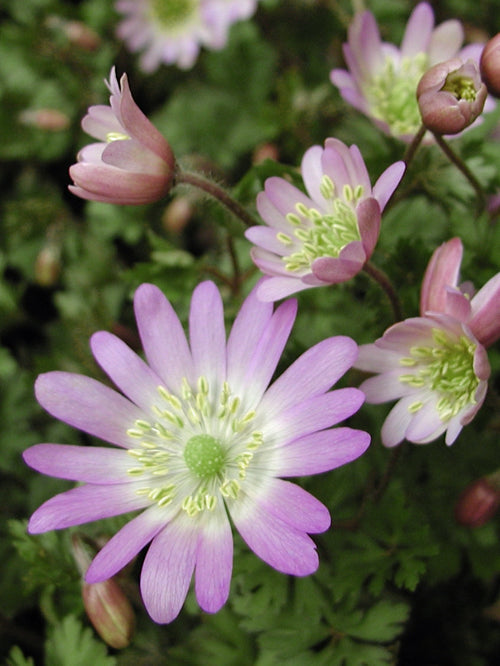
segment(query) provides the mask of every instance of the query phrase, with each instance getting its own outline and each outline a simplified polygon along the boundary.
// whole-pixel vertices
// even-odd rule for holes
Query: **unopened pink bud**
[[[500,97],[500,33],[487,42],[482,52],[480,62],[480,70],[482,78],[490,94],[496,97]]]
[[[68,128],[70,121],[67,115],[56,109],[44,108],[46,109],[30,110],[26,110],[20,113],[19,117],[19,121],[26,125],[30,125],[42,130],[51,131],[60,131]]]
[[[82,587],[82,597],[85,610],[90,621],[101,638],[110,646],[116,649],[122,649],[128,646],[134,633],[135,617],[131,604],[116,581],[112,578],[101,582],[91,584],[83,582]]]
[[[177,196],[170,202],[163,213],[162,220],[164,227],[169,231],[177,234],[182,232],[192,217],[194,210],[193,205],[189,197],[185,196]]]
[[[422,77],[417,88],[417,98],[422,119],[424,126],[431,131],[443,135],[457,134],[473,123],[482,112],[487,95],[487,89],[480,76],[478,68],[471,59],[464,63],[459,57],[440,63],[430,68]]]
[[[498,474],[487,477],[483,477],[477,480],[465,488],[458,500],[455,507],[455,517],[458,523],[464,526],[473,528],[481,526],[488,522],[495,514],[500,505],[500,486],[498,482]]]

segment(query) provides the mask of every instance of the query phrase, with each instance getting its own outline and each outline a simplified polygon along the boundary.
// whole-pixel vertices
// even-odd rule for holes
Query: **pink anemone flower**
[[[83,484],[49,499],[35,511],[28,524],[30,534],[59,529],[129,512],[139,512],[108,541],[89,566],[85,578],[88,583],[98,583],[114,575],[150,543],[141,571],[141,592],[147,610],[155,622],[170,623],[182,609],[193,575],[196,597],[203,611],[216,613],[228,599],[232,570],[233,544],[231,523],[258,557],[282,573],[300,576],[311,574],[318,568],[318,554],[310,535],[329,529],[330,513],[316,498],[286,478],[326,472],[357,458],[369,447],[369,434],[347,427],[331,428],[358,411],[365,397],[357,388],[330,389],[357,359],[357,344],[345,336],[330,337],[309,349],[270,385],[295,319],[297,304],[292,299],[276,308],[258,300],[254,290],[243,303],[226,342],[223,306],[219,292],[213,282],[203,282],[193,291],[189,319],[189,343],[174,309],[156,286],[144,283],[135,291],[134,306],[146,363],[115,335],[100,331],[90,339],[94,357],[121,393],[89,377],[66,372],[51,372],[38,376],[35,388],[38,401],[51,415],[114,446],[102,447],[40,443],[23,452],[26,463],[39,472]]]
[[[383,444],[389,447],[397,445],[404,439],[417,444],[424,444],[434,440],[444,433],[446,444],[451,445],[456,439],[464,426],[473,420],[485,399],[490,371],[490,366],[486,349],[500,337],[500,273],[493,277],[471,299],[469,283],[458,287],[458,279],[463,250],[460,238],[454,238],[436,249],[427,267],[422,286],[420,304],[420,317],[407,319],[391,327],[374,343],[361,346],[356,368],[377,374],[361,383],[360,389],[365,393],[367,402],[377,404],[392,400],[398,400],[386,419],[381,432]]]
[[[372,188],[367,170],[359,149],[354,145],[349,147],[337,139],[330,138],[325,141],[325,147],[313,146],[304,154],[301,170],[308,196],[281,177],[267,178],[264,191],[257,196],[257,209],[267,226],[261,225],[249,228],[244,235],[256,245],[251,252],[252,260],[269,278],[262,282],[257,295],[264,300],[276,300],[305,289],[343,282],[357,274],[371,255],[378,240],[382,211],[401,179],[405,169],[404,162],[396,162],[385,170]]]
[[[82,121],[82,127],[90,135],[101,140],[85,147],[78,153],[78,163],[71,166],[69,172],[75,184],[68,186],[70,190],[81,198],[109,203],[135,205],[153,202],[165,196],[171,189],[175,173],[175,159],[171,148],[166,140],[147,118],[133,100],[128,83],[127,74],[123,74],[119,84],[113,67],[107,84],[111,93],[109,106],[101,105],[91,106]]]

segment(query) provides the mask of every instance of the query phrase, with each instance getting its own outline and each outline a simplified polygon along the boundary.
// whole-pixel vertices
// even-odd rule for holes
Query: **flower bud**
[[[35,260],[34,273],[36,281],[39,285],[46,287],[50,287],[54,285],[59,278],[61,270],[60,251],[59,247],[53,243],[48,243],[39,252]]]
[[[129,645],[134,631],[135,623],[135,616],[132,606],[119,585],[115,579],[111,578],[100,582],[90,584],[82,580],[82,599],[87,616],[100,637],[110,646],[116,649],[123,649]],[[72,550],[75,561],[82,575],[86,572],[91,561],[87,545],[79,534],[73,534],[72,539]]]
[[[45,131],[60,131],[68,128],[70,123],[68,116],[60,111],[55,109],[46,108],[34,110],[28,109],[21,112],[18,118],[22,124],[29,125]]]
[[[464,63],[460,58],[454,58],[431,67],[422,77],[417,88],[417,98],[422,119],[424,126],[431,131],[441,135],[457,134],[473,123],[483,110],[487,95],[486,85],[482,81],[476,65],[471,59]]]
[[[500,97],[500,33],[487,42],[482,52],[480,60],[480,70],[482,78],[490,94],[496,97]]]
[[[458,500],[455,507],[455,517],[458,523],[464,526],[473,528],[482,526],[486,523],[493,517],[500,505],[500,484],[499,473],[478,479],[465,488]]]
[[[101,582],[91,584],[84,582],[82,586],[82,597],[85,610],[90,621],[101,638],[110,646],[116,649],[123,649],[129,645],[134,631],[135,617],[131,604],[116,581],[112,578]]]

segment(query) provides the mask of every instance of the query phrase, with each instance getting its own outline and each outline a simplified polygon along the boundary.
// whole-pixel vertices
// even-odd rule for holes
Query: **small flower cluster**
[[[349,337],[331,337],[306,351],[271,385],[273,376],[295,320],[297,302],[291,299],[274,308],[273,302],[303,290],[346,282],[367,266],[379,238],[383,212],[405,173],[406,164],[399,160],[384,170],[373,186],[359,147],[331,138],[306,150],[300,166],[305,192],[279,176],[268,178],[255,203],[264,225],[249,225],[245,236],[252,243],[251,258],[264,275],[245,300],[226,340],[222,299],[213,282],[198,284],[191,299],[188,339],[170,303],[154,284],[142,284],[135,293],[134,306],[146,363],[116,336],[100,331],[90,339],[93,355],[120,392],[82,375],[63,372],[43,373],[36,382],[36,398],[51,415],[115,447],[81,447],[47,443],[33,446],[24,453],[26,463],[40,472],[84,484],[48,500],[32,515],[28,529],[33,534],[134,511],[138,512],[99,552],[85,573],[85,585],[98,585],[111,577],[149,545],[141,572],[141,591],[147,610],[156,622],[171,622],[180,612],[193,577],[197,601],[205,612],[217,612],[227,600],[231,580],[233,547],[231,523],[257,556],[281,572],[303,577],[317,570],[318,556],[310,535],[325,531],[331,523],[327,507],[286,478],[325,472],[356,459],[369,447],[368,433],[337,425],[360,409],[361,404],[398,400],[381,429],[382,444],[391,448],[405,440],[423,445],[443,435],[450,446],[484,403],[490,372],[487,348],[500,338],[500,273],[475,294],[458,282],[463,250],[459,237],[435,249],[422,282],[419,316],[395,323],[376,342],[359,347]],[[423,126],[438,134],[457,134],[474,122],[488,105],[487,90],[497,88],[498,41],[485,48],[479,73],[480,45],[462,48],[463,30],[457,21],[448,21],[435,28],[432,8],[423,2],[412,12],[400,49],[382,42],[374,16],[368,11],[355,16],[344,51],[349,71],[334,69],[330,78],[347,101],[370,117],[384,132],[409,142]],[[169,193],[181,173],[170,145],[134,103],[125,73],[118,82],[114,68],[109,78],[110,106],[92,106],[82,121],[83,130],[100,141],[83,147],[70,171],[72,192],[83,199],[128,205],[154,202]],[[195,62],[200,45],[221,49],[231,24],[254,13],[257,0],[118,0],[116,8],[128,16],[118,30],[133,50],[146,49],[141,66],[149,72],[165,61],[187,69]],[[375,374],[356,388],[330,389],[350,367]],[[101,608],[112,587],[84,588],[98,597],[91,606]]]

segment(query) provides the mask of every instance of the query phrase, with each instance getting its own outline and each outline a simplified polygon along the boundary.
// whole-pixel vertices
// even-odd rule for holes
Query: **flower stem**
[[[243,206],[230,196],[226,190],[213,181],[197,173],[180,170],[177,171],[175,185],[183,184],[190,185],[199,189],[218,201],[243,222],[248,227],[255,226],[256,222]]]
[[[433,133],[435,140],[441,149],[452,163],[458,168],[471,184],[475,191],[478,199],[477,208],[477,212],[480,213],[485,204],[485,194],[481,185],[474,175],[461,158],[452,149],[442,136],[436,133]]]
[[[403,161],[406,163],[407,167],[411,161],[416,153],[418,148],[420,145],[427,130],[423,124],[417,132],[412,141],[408,146],[403,157]]]
[[[368,261],[364,265],[363,269],[372,279],[378,283],[385,292],[391,304],[395,321],[397,322],[403,320],[402,312],[398,296],[388,276],[384,272]]]

